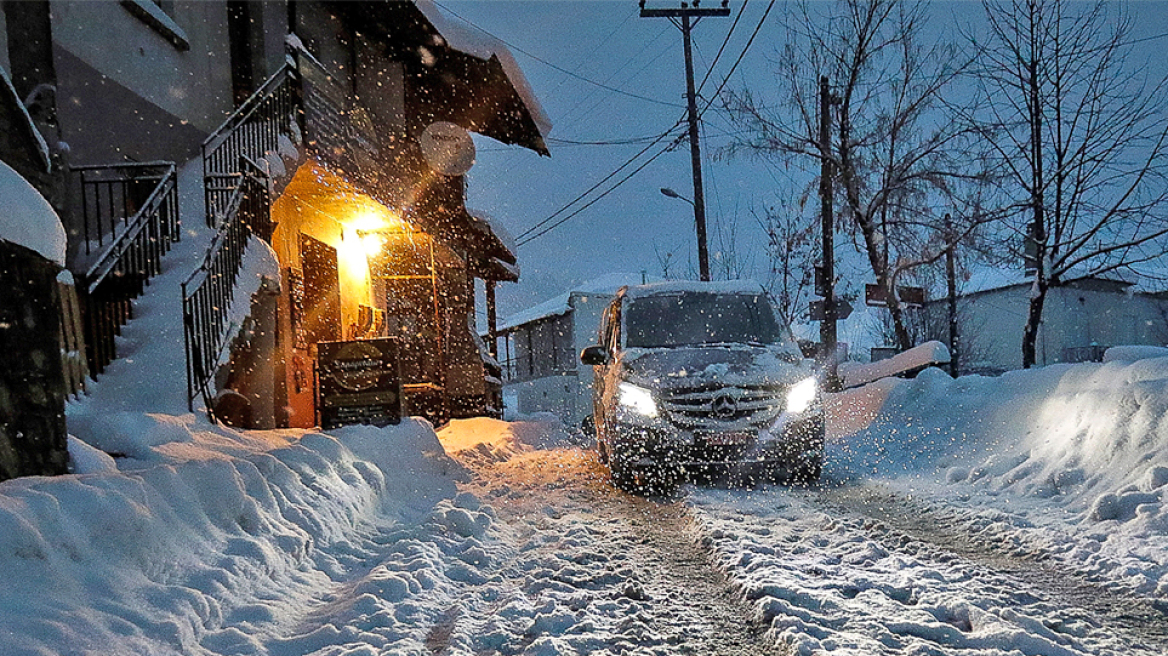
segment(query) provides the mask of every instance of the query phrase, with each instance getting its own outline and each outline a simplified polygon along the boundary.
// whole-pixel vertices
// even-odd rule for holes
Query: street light
[[[661,188],[660,191],[662,194],[668,197],[682,200],[692,205],[695,204],[691,200],[681,195],[672,189],[670,188]]]

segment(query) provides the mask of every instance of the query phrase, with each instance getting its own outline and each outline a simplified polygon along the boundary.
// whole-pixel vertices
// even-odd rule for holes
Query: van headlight
[[[807,410],[816,399],[818,392],[818,382],[815,377],[810,377],[799,382],[790,388],[787,395],[787,412],[794,414],[798,414]]]
[[[620,405],[641,415],[654,419],[658,414],[657,406],[650,391],[627,382],[621,382],[619,386],[618,400]]]

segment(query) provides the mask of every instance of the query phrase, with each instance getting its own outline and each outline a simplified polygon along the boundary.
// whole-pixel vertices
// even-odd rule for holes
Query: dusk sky
[[[685,117],[685,82],[681,31],[665,18],[641,18],[636,0],[438,0],[437,5],[452,22],[496,36],[509,46],[553,125],[549,138],[550,158],[477,136],[478,160],[468,176],[468,207],[490,214],[521,242],[517,253],[521,270],[520,283],[499,286],[499,315],[501,319],[601,275],[616,272],[663,274],[663,261],[668,260],[670,278],[695,278],[697,269],[693,210],[688,201],[664,197],[658,189],[668,186],[689,200],[693,197],[688,140],[660,156],[594,204],[565,220],[663,150],[672,137],[658,142],[605,183],[586,193]],[[806,191],[801,172],[761,158],[726,158],[722,151],[737,127],[714,106],[703,117],[702,152],[712,277],[725,278],[719,263],[734,232],[734,251],[749,276],[764,277],[768,266],[755,213]],[[760,30],[760,22],[771,3],[731,1],[729,17],[703,18],[693,30],[696,82],[701,84],[699,107],[704,107],[741,58],[725,87],[743,87],[776,100],[773,62],[784,37],[785,3],[775,2]],[[945,2],[931,5],[938,32],[954,34],[956,26],[976,30],[981,14],[980,2]],[[1131,5],[1138,37],[1168,33],[1168,2],[1138,2]],[[1157,66],[1155,53],[1168,39],[1147,40],[1149,63]],[[563,223],[528,241],[520,236],[544,221],[543,227]],[[675,7],[675,0],[653,0],[647,7]],[[841,274],[856,277],[871,273],[859,269]]]

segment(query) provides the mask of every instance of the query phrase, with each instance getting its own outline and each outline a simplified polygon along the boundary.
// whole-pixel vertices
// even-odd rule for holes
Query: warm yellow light
[[[384,237],[381,233],[375,232],[365,233],[360,237],[363,250],[366,255],[370,257],[375,256],[380,253],[384,242]]]

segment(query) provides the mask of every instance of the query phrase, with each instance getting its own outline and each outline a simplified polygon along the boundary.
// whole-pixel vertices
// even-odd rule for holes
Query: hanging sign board
[[[467,130],[456,124],[444,121],[431,123],[422,133],[418,139],[424,158],[434,171],[447,176],[460,176],[466,174],[474,164],[476,154],[474,142]]]
[[[318,409],[321,427],[326,429],[353,424],[364,424],[380,426],[400,423],[402,412],[401,385],[396,341],[392,337],[366,340],[325,342],[318,343],[317,369],[318,389]]]

